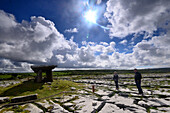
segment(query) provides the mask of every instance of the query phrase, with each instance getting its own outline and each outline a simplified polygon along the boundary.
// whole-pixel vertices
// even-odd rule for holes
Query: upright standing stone
[[[53,82],[53,80],[52,71],[46,71],[46,75],[48,83],[49,82]]]
[[[42,80],[42,70],[40,70],[37,72],[37,76],[35,81],[37,82],[41,82]]]

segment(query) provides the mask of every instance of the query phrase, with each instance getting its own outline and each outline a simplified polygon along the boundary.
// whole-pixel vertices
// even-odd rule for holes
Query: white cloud
[[[120,42],[119,43],[123,45],[127,45],[127,40],[123,40]]]
[[[65,32],[72,33],[77,33],[78,31],[78,29],[76,28],[72,28],[74,29],[66,29]]]
[[[101,4],[102,0],[97,0],[97,3],[95,4]]]
[[[133,53],[136,58],[140,64],[144,65],[148,65],[160,67],[166,67],[170,66],[170,44],[169,46],[170,40],[170,34],[167,34],[163,36],[156,36],[152,38],[152,39],[148,41],[144,40],[136,45],[134,49],[134,53]]]
[[[0,13],[0,57],[2,58],[9,59],[13,61],[21,62],[40,63],[47,63],[51,60],[54,55],[54,51],[58,51],[63,50],[63,49],[68,50],[72,49],[72,46],[75,46],[73,41],[71,38],[69,41],[65,39],[63,35],[60,33],[58,31],[54,26],[54,23],[49,20],[47,20],[43,17],[31,17],[31,21],[29,22],[23,20],[22,23],[20,23],[16,22],[14,16],[5,12],[1,10]],[[3,20],[5,19],[6,21]]]
[[[105,16],[108,20],[111,25],[107,27],[110,27],[110,37],[115,37],[113,36],[119,37],[121,38],[126,36],[129,34],[134,33],[138,33],[142,31],[145,31],[152,34],[152,33],[155,29],[156,31],[158,27],[163,27],[164,24],[165,26],[166,21],[169,21],[169,17],[170,1],[168,0],[144,0],[110,0],[107,2],[107,6]]]
[[[8,31],[4,30],[4,26],[5,26],[9,24],[8,21],[6,24],[1,21],[0,20],[0,24],[3,23],[3,27],[2,25],[1,27],[0,25],[0,56],[4,58],[7,58],[13,60],[19,61],[38,62],[45,62],[53,56],[53,51],[56,47],[61,45],[62,44],[56,45],[59,41],[64,39],[63,35],[61,34],[55,29],[54,24],[54,23],[48,20],[44,20],[46,19],[42,17],[33,17],[31,18],[31,22],[23,21],[22,23],[18,23],[16,22],[11,14],[6,14],[5,12],[1,11],[0,15],[1,19],[3,17],[9,21],[13,21],[14,22],[13,26],[8,26]]]
[[[94,42],[85,42],[87,41],[82,42],[82,46],[79,48],[77,43],[73,41],[73,36],[70,40],[66,40],[62,34],[58,32],[58,30],[54,27],[54,23],[49,20],[47,20],[43,17],[31,17],[31,22],[23,21],[20,23],[16,22],[15,18],[12,14],[8,14],[3,11],[0,11],[0,57],[3,59],[0,59],[0,71],[6,70],[7,71],[13,71],[30,70],[30,65],[35,64],[57,64],[59,68],[77,67],[82,68],[87,67],[102,68],[125,69],[133,68],[139,66],[165,67],[170,66],[170,44],[169,46],[170,40],[170,31],[167,30],[167,33],[160,36],[156,36],[152,37],[149,41],[145,40],[136,44],[133,49],[133,52],[128,54],[122,53],[117,52],[115,47],[116,43],[113,41],[109,43],[105,42],[100,42],[99,44]],[[123,40],[120,44],[126,44],[128,40]],[[170,24],[163,27],[169,28]],[[2,20],[6,18],[6,21]]]
[[[108,46],[109,44],[105,42],[100,42],[101,45]]]
[[[21,72],[25,71],[27,72],[32,70],[30,68],[31,64],[24,62],[12,62],[11,60],[7,59],[0,59],[0,72],[18,72],[23,71]]]

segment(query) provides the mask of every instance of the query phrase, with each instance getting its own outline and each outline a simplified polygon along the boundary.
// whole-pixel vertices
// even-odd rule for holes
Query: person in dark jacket
[[[139,92],[139,94],[142,94],[143,96],[143,92],[141,86],[141,80],[142,78],[141,73],[139,73],[137,69],[134,69],[135,75],[135,82]]]
[[[115,83],[117,91],[118,89],[119,91],[118,80],[118,75],[116,71],[114,73],[113,79]]]

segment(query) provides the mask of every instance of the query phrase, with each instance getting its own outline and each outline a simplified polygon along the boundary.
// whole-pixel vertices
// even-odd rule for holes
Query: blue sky
[[[166,0],[165,1],[157,0],[150,1],[146,0],[141,1],[135,0],[74,0],[31,0],[27,1],[21,0],[0,0],[0,50],[0,71],[29,71],[31,65],[47,65],[56,64],[60,68],[101,68],[122,69],[145,68],[170,67],[170,60],[169,56],[170,52],[169,46],[170,38],[170,27],[169,22],[170,12],[170,1]],[[94,16],[92,13],[89,18],[85,15],[90,11],[95,12]],[[94,22],[88,20],[96,18]]]

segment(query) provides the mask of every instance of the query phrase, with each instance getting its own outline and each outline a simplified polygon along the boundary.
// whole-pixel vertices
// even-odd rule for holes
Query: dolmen
[[[37,75],[35,78],[35,82],[39,82],[38,83],[45,81],[46,82],[53,82],[52,69],[55,69],[53,68],[57,67],[57,65],[50,65],[46,66],[31,66],[31,68]],[[46,74],[46,76],[43,80],[42,77],[42,73],[45,72]]]

